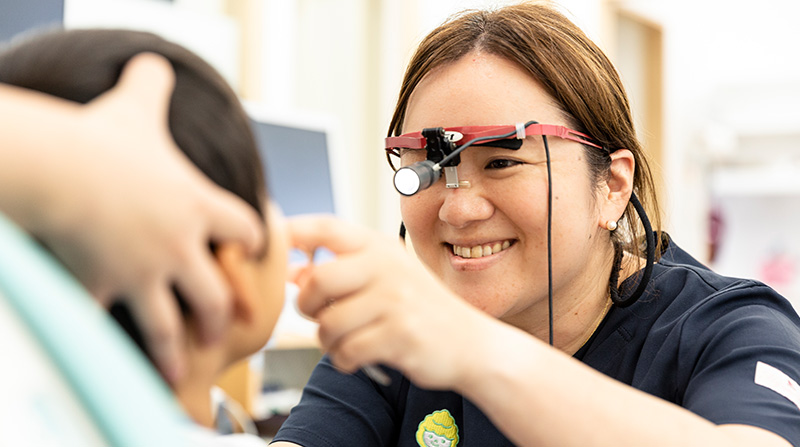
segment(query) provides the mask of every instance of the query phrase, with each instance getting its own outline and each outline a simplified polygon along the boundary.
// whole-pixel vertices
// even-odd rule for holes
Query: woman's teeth
[[[511,242],[507,240],[502,242],[497,242],[493,244],[479,245],[472,247],[465,247],[453,245],[453,253],[457,256],[465,258],[478,258],[491,255],[497,253],[510,247]]]

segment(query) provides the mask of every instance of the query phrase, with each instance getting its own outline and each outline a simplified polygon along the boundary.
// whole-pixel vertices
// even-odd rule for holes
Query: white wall
[[[239,49],[240,45],[237,24],[230,18],[218,13],[218,5],[209,5],[210,0],[194,3],[187,1],[172,4],[154,0],[64,0],[64,24],[66,28],[82,28],[93,27],[133,29],[152,32],[183,45],[201,56],[217,69],[234,88],[238,86],[239,70]]]
[[[740,0],[675,0],[668,2],[648,0],[627,0],[620,3],[662,25],[664,31],[665,135],[664,162],[667,204],[667,227],[682,245],[702,257],[707,247],[709,175],[714,159],[713,149],[736,152],[737,134],[756,128],[779,127],[781,132],[800,130],[800,115],[793,103],[779,99],[800,90],[800,64],[794,55],[800,38],[800,28],[795,24],[800,15],[800,3],[780,0],[763,0],[756,3]]]

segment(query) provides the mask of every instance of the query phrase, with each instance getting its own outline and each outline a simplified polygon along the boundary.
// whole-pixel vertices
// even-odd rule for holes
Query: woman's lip
[[[490,267],[501,260],[510,250],[514,249],[515,243],[509,247],[497,253],[490,255],[477,258],[465,258],[454,254],[452,250],[452,245],[445,245],[445,248],[449,254],[450,263],[454,270],[461,271],[474,271],[486,269]]]
[[[512,238],[506,239],[496,239],[485,242],[445,242],[444,246],[457,256],[461,256],[467,258],[479,258],[485,253],[487,249],[494,254],[498,253],[509,248],[517,242],[517,240]],[[472,256],[466,253],[475,253],[477,248],[478,254],[472,255]]]

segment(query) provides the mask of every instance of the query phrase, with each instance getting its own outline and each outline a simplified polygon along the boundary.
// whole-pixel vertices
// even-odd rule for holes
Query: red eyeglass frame
[[[469,142],[476,138],[486,137],[506,134],[517,131],[517,135],[501,138],[482,140],[480,144],[506,139],[515,139],[520,132],[517,125],[495,125],[493,126],[465,126],[444,128],[444,132],[461,135],[456,141]],[[559,125],[541,124],[536,123],[524,127],[524,136],[532,135],[553,136],[591,146],[596,148],[606,150],[598,142],[588,135]],[[422,131],[385,138],[385,149],[387,158],[392,166],[390,155],[399,155],[396,149],[424,149],[427,144],[426,138],[422,136]]]

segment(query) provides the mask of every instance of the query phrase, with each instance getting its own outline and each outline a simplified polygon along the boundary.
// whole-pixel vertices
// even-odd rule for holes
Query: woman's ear
[[[633,187],[635,166],[635,160],[631,151],[627,149],[619,149],[610,154],[611,160],[609,175],[606,181],[606,187],[602,190],[607,194],[602,199],[602,204],[600,216],[601,221],[600,224],[604,228],[610,220],[615,222],[621,218],[627,206],[633,191]]]
[[[217,246],[216,253],[218,264],[227,281],[230,288],[233,302],[233,315],[234,321],[242,321],[249,323],[254,318],[255,304],[254,300],[258,298],[252,263],[241,245],[234,243],[222,243]]]

